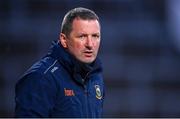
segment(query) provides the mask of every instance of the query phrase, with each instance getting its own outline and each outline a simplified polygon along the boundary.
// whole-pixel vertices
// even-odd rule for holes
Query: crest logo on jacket
[[[96,97],[98,99],[102,99],[102,92],[101,94],[100,86],[99,85],[95,85]]]
[[[65,97],[66,96],[75,96],[75,94],[73,90],[64,88]]]

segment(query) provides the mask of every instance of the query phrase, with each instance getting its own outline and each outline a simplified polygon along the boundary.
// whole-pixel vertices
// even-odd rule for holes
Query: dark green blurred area
[[[180,38],[178,35],[180,23],[177,13],[180,13],[180,8],[175,6],[180,5],[179,0],[0,0],[0,68],[0,117],[13,117],[15,105],[14,98],[15,94],[14,92],[15,84],[20,76],[36,61],[45,55],[52,41],[58,39],[61,24],[63,17],[67,11],[75,7],[86,7],[95,11],[100,18],[102,29],[102,38],[101,47],[99,55],[102,60],[104,69],[104,78],[106,85],[106,99],[104,103],[104,117],[180,117],[180,72]]]

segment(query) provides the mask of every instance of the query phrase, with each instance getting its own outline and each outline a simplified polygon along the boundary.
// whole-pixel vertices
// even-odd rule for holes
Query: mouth
[[[85,51],[84,53],[86,57],[92,57],[93,55],[93,51]]]

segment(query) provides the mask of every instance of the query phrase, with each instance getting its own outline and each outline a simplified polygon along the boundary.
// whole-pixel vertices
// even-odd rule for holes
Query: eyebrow
[[[88,35],[89,35],[89,34],[81,32],[76,34],[81,35],[83,34],[86,35],[84,34]],[[97,34],[95,35],[100,35],[100,33],[99,32],[96,32],[91,34],[92,35]]]

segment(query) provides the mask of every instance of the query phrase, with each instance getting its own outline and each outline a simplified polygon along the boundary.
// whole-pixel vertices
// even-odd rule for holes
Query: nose
[[[86,40],[86,47],[90,49],[93,47],[93,43],[92,38],[91,36],[88,36]]]

